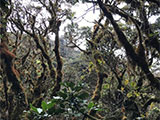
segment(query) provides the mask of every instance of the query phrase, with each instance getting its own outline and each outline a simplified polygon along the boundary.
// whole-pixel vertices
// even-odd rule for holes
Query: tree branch
[[[159,91],[160,89],[160,84],[159,82],[150,71],[148,67],[148,65],[146,61],[140,59],[142,58],[138,56],[135,52],[132,45],[129,43],[126,37],[119,27],[118,25],[113,18],[112,14],[108,11],[104,5],[101,0],[97,0],[99,5],[102,10],[104,14],[110,21],[118,37],[118,41],[121,43],[125,50],[127,55],[128,56],[134,61],[136,62],[139,67],[140,67],[147,77],[148,79],[151,83],[150,85],[158,89]]]

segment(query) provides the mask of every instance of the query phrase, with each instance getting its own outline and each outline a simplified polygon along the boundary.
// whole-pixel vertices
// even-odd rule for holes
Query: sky
[[[76,22],[80,25],[78,26],[88,26],[92,27],[94,24],[93,22],[98,19],[99,15],[99,11],[98,9],[97,11],[98,7],[93,7],[93,4],[92,3],[88,4],[76,3],[78,4],[73,5],[75,6],[71,6],[69,7],[73,10],[72,11],[76,13],[75,15],[76,19],[74,19],[74,22]],[[68,23],[69,22],[64,22],[66,23],[62,24],[61,28],[61,32],[60,35],[61,35],[65,34],[63,33],[63,29]],[[150,24],[151,23],[155,22],[156,18],[158,18],[158,16],[153,16],[155,17],[151,17],[149,20]],[[23,6],[24,5],[30,4],[30,0],[23,0],[22,4],[23,2]],[[43,14],[46,14],[45,10],[44,12],[43,10]],[[116,18],[118,18],[117,15]],[[121,6],[123,6],[122,4]]]
[[[93,4],[76,4],[76,5],[72,7],[72,10],[77,13],[76,14],[77,19],[75,19],[75,22],[78,22],[80,26],[83,26],[87,24],[89,26],[93,26],[93,24],[94,20],[98,18],[99,16],[99,11],[97,10],[97,6],[96,8]]]
[[[77,4],[69,6],[72,10],[72,11],[76,13],[75,16],[74,22],[78,23],[78,24],[80,27],[85,26],[93,27],[94,25],[94,23],[93,22],[98,19],[99,15],[99,11],[94,9],[98,9],[92,6],[94,5],[92,3],[88,4],[77,3]],[[69,22],[66,21],[62,23],[60,29],[60,36],[63,36],[64,34],[64,32],[63,31],[65,26],[71,22],[67,21]],[[31,0],[23,0],[22,3],[25,7],[26,6],[29,4],[31,4],[30,1]],[[45,11],[45,10],[41,12],[45,15],[47,15],[47,13]],[[65,7],[67,6],[62,6]]]

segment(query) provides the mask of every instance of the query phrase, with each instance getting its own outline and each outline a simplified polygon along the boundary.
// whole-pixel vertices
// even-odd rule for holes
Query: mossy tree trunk
[[[5,119],[11,120],[16,119],[16,120],[20,120],[20,116],[23,112],[24,108],[27,107],[28,104],[27,99],[25,94],[24,89],[20,81],[20,77],[19,72],[15,69],[14,64],[14,58],[16,58],[16,57],[10,50],[9,52],[8,45],[7,27],[8,18],[10,15],[12,11],[12,5],[11,0],[7,1],[0,1],[2,2],[0,8],[1,6],[0,13],[1,14],[0,21],[1,19],[0,28],[0,33],[1,37],[0,50],[1,62],[1,66],[3,69],[3,71],[6,76],[3,83],[4,83],[4,89],[5,87],[4,93],[5,91],[6,105],[8,114]],[[7,81],[12,84],[11,87],[11,89],[8,89],[7,82]]]

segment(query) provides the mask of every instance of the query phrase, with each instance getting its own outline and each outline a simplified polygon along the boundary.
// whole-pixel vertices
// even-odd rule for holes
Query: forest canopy
[[[3,120],[160,120],[160,0],[26,0],[0,0],[0,91],[0,119]],[[80,15],[78,11],[82,11],[83,5],[87,6],[86,10]],[[78,9],[73,11],[74,7]]]

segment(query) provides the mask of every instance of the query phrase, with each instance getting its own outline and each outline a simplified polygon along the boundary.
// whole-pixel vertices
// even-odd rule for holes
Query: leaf
[[[44,101],[42,101],[41,106],[44,112],[45,111],[48,109],[48,106],[46,102]]]
[[[51,114],[55,113],[55,108],[53,107],[49,109],[48,109],[47,113],[50,115],[53,115]]]
[[[88,109],[92,109],[90,108],[94,107],[94,103],[92,102],[91,101],[88,105]]]
[[[53,102],[49,102],[51,103],[47,104],[47,108],[50,109],[56,104]]]
[[[55,114],[60,114],[65,112],[65,110],[60,108],[59,108],[55,110]]]
[[[89,62],[88,69],[88,70],[90,73],[93,69],[94,71],[95,66],[94,66],[93,62]]]
[[[149,36],[149,37],[153,37],[155,34],[154,33],[150,33]]]
[[[152,108],[156,105],[153,103],[152,102],[149,109],[151,109],[149,110],[154,109]]]
[[[142,114],[140,116],[143,118],[146,116]]]
[[[84,113],[86,109],[82,108],[81,107],[80,112]]]
[[[121,87],[121,91],[123,92],[124,91],[124,87]]]
[[[74,12],[72,12],[71,17],[73,18],[74,17],[76,13]]]
[[[36,60],[36,64],[40,64],[42,62],[40,60]]]
[[[65,86],[66,86],[65,82],[61,82],[60,85]]]
[[[77,97],[80,99],[85,99],[89,97],[89,94],[87,92],[84,92],[80,93]]]
[[[31,105],[33,104],[30,104],[31,111],[35,112],[35,113],[39,114],[38,109],[35,107]]]
[[[97,59],[97,62],[100,64],[102,64],[102,61],[99,59]]]
[[[109,84],[105,84],[104,87],[104,89],[109,89],[110,87],[110,85]]]
[[[92,70],[91,67],[88,68],[89,74]]]
[[[136,82],[133,81],[130,83],[131,87],[135,88],[136,86]]]
[[[140,93],[135,91],[134,90],[134,94],[138,97],[140,96]]]
[[[67,87],[69,87],[73,90],[74,90],[75,84],[76,83],[70,82],[66,82]]]
[[[79,92],[82,88],[82,86],[76,86],[75,89],[76,92]]]
[[[126,79],[124,83],[126,85],[128,85],[129,81],[129,80]]]
[[[64,99],[68,98],[67,97],[67,92],[65,93],[60,91],[59,90],[58,95]]]
[[[67,15],[67,19],[71,20],[71,16]]]
[[[85,77],[85,75],[82,75],[81,78],[82,81]]]
[[[103,109],[97,108],[96,110],[100,112],[101,111],[105,111]]]
[[[81,117],[83,115],[80,113],[73,115],[76,117]],[[81,111],[81,110],[80,109],[80,111]]]
[[[93,63],[93,62],[89,62],[89,66],[95,65]]]
[[[65,108],[65,106],[62,102],[60,105],[61,108]]]
[[[61,90],[65,93],[67,93],[67,89],[65,88],[64,88]]]
[[[129,92],[127,95],[128,99],[129,98],[133,96],[132,92]]]
[[[2,37],[2,35],[0,35],[0,40]],[[0,27],[1,29],[1,25]]]

